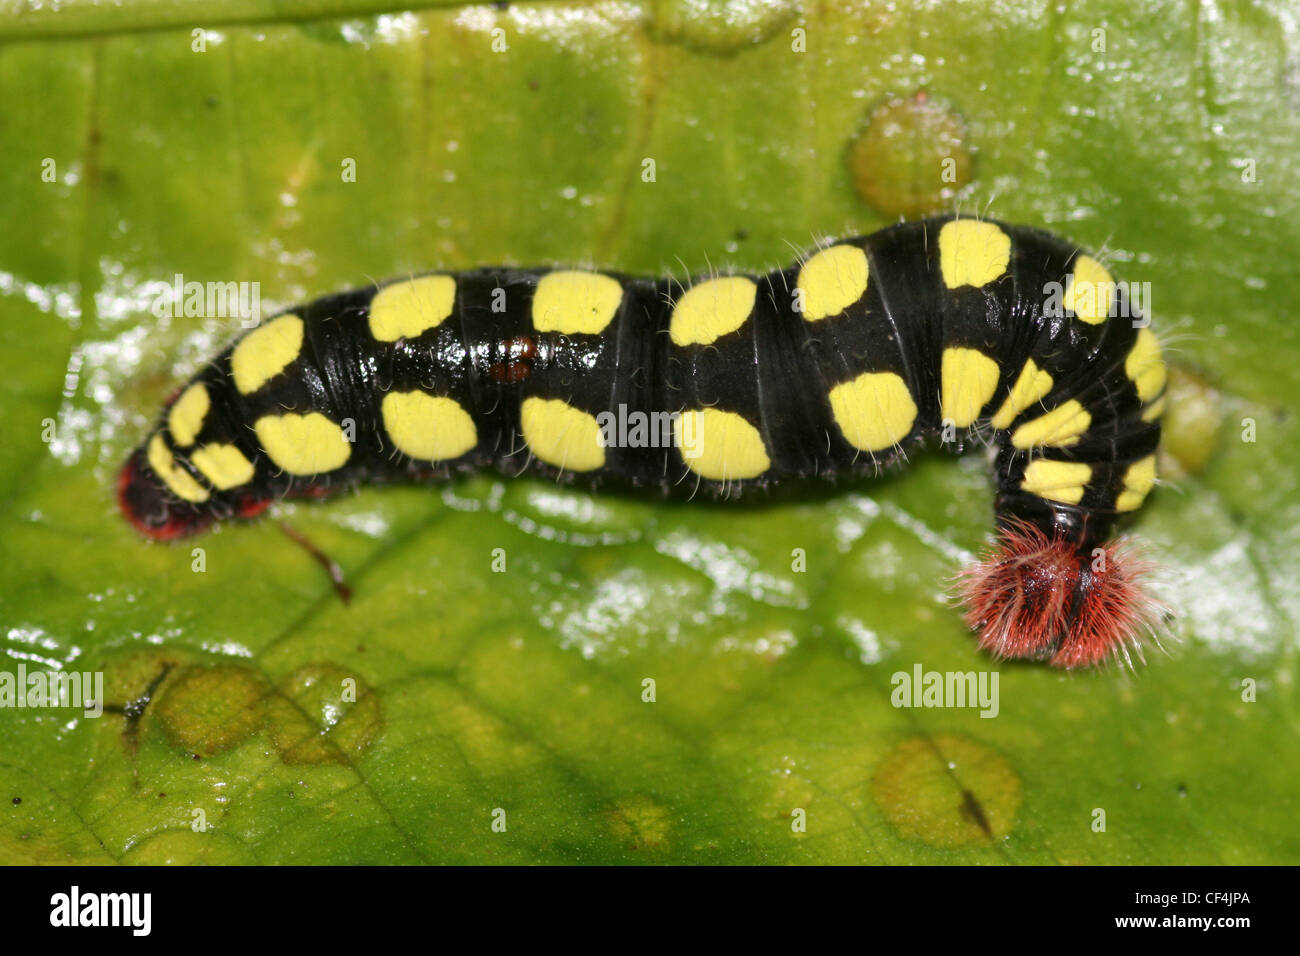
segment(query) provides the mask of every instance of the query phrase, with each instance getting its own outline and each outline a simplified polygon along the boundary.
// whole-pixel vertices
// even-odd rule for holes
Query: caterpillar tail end
[[[138,532],[154,540],[169,541],[195,534],[209,526],[213,520],[213,514],[186,505],[165,491],[148,466],[143,452],[137,451],[128,459],[119,475],[117,487],[118,504],[123,515]]]
[[[1061,537],[1050,537],[1032,524],[1018,523],[1001,528],[993,546],[974,564],[959,574],[958,587],[968,625],[979,634],[979,647],[999,658],[1040,660],[1063,669],[1094,667],[1117,660],[1132,667],[1134,657],[1145,664],[1143,648],[1148,639],[1159,643],[1155,628],[1162,606],[1149,595],[1145,582],[1151,567],[1123,544],[1114,543],[1081,555],[1076,544]]]

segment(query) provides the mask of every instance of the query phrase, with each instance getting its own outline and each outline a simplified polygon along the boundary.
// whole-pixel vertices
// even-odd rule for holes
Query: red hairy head
[[[1120,656],[1129,662],[1131,649],[1142,660],[1142,637],[1151,631],[1159,608],[1142,583],[1149,567],[1116,543],[1081,555],[1075,543],[1060,537],[1050,537],[1026,522],[1001,528],[994,546],[958,577],[967,624],[979,633],[979,647],[1001,658],[1023,658],[1048,661],[1052,666],[1066,668],[1094,666]]]

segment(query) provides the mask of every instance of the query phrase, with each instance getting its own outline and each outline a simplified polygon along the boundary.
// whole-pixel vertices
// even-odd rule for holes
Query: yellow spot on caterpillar
[[[532,307],[532,322],[538,332],[558,332],[564,334],[596,334],[602,332],[615,317],[622,302],[623,287],[616,279],[596,273],[577,271],[561,271],[547,274],[540,281],[535,292]]]
[[[1108,318],[1116,284],[1111,275],[1097,260],[1085,255],[1076,260],[1072,281],[1068,283],[1064,298],[1064,305],[1082,321],[1089,324],[1101,324]]]
[[[1119,511],[1131,511],[1139,508],[1157,481],[1156,455],[1150,455],[1130,465],[1124,476],[1124,491],[1118,496],[1115,508]]]
[[[173,439],[178,445],[184,447],[193,444],[210,409],[210,400],[206,387],[201,383],[196,383],[185,390],[172,406],[168,418],[168,426]]]
[[[1152,422],[1160,418],[1163,414],[1166,408],[1167,402],[1167,395],[1163,395],[1144,409],[1141,414],[1142,421],[1147,422]]]
[[[1012,435],[1012,445],[1022,450],[1044,445],[1059,447],[1075,445],[1091,424],[1091,416],[1078,400],[1070,400],[1047,413],[1019,427]]]
[[[917,414],[917,407],[903,379],[893,371],[863,374],[830,390],[829,399],[834,417],[846,440],[855,447],[868,452],[883,450],[896,444],[911,431]]]
[[[281,316],[249,333],[234,348],[230,361],[235,384],[239,392],[246,395],[255,391],[286,368],[300,354],[304,332],[302,321],[297,315]]]
[[[945,285],[952,290],[965,285],[981,287],[1001,277],[1006,271],[1009,263],[1011,242],[1010,237],[995,224],[973,220],[955,220],[947,223],[941,228],[938,241],[941,271]]]
[[[1092,478],[1092,467],[1084,463],[1054,461],[1045,459],[1035,459],[1025,470],[1021,488],[1040,497],[1068,504],[1077,504],[1083,497],[1085,484]]]
[[[997,413],[991,419],[993,427],[999,430],[1006,430],[1021,413],[1049,393],[1053,385],[1053,378],[1050,373],[1040,369],[1033,360],[1029,359],[1025,364],[1015,384]]]
[[[209,499],[209,492],[175,462],[173,455],[160,434],[155,434],[150,441],[147,451],[148,464],[164,483],[177,497],[190,502],[201,502]]]
[[[431,461],[456,459],[476,446],[478,439],[475,424],[463,407],[451,398],[431,396],[421,391],[389,392],[382,401],[381,411],[386,431],[398,449],[412,458]]]
[[[521,409],[521,423],[524,436],[533,454],[541,460],[556,467],[577,472],[591,471],[601,468],[606,462],[600,427],[595,417],[572,406],[562,400],[530,397],[523,402]]]
[[[414,338],[444,322],[453,312],[457,284],[452,277],[443,275],[423,277],[387,286],[380,290],[373,299],[370,307],[369,326],[372,336],[378,341],[393,342],[403,338]]]
[[[670,323],[670,338],[675,345],[709,344],[742,326],[752,312],[757,294],[757,286],[749,279],[742,277],[724,277],[703,282],[691,288],[677,301]]]
[[[818,252],[805,263],[799,273],[797,286],[803,293],[803,319],[813,321],[837,315],[860,300],[867,290],[869,267],[867,256],[861,248],[848,245],[837,245]]]
[[[1000,368],[995,360],[973,348],[949,347],[944,350],[941,361],[941,419],[952,422],[956,427],[969,427],[978,417],[980,412],[993,397],[1001,376]]]
[[[338,469],[349,460],[351,447],[341,427],[318,412],[310,412],[304,415],[291,413],[265,416],[255,421],[254,430],[262,447],[276,465],[291,475],[313,475]]]
[[[253,478],[255,471],[254,466],[236,446],[223,443],[211,443],[200,448],[191,455],[191,461],[200,472],[217,488],[224,491],[247,483]]]
[[[708,408],[683,412],[673,422],[678,447],[688,467],[703,478],[718,481],[755,478],[765,472],[772,466],[764,442],[758,430],[740,414]]]
[[[1125,372],[1128,378],[1134,382],[1140,399],[1144,402],[1148,402],[1157,397],[1166,385],[1167,373],[1158,341],[1150,328],[1143,328],[1138,331],[1136,341],[1125,362]]]

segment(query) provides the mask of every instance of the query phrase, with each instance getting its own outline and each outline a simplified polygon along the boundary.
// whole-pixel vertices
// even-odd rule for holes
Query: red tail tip
[[[959,592],[966,609],[965,620],[979,635],[979,647],[1001,658],[1023,658],[1048,661],[1054,667],[1070,668],[1095,666],[1119,657],[1131,662],[1131,652],[1141,659],[1144,636],[1151,633],[1160,608],[1143,583],[1150,568],[1121,545],[1113,544],[1081,556],[1074,544],[1059,538],[1050,538],[1032,525],[1020,524],[1002,529],[994,546],[959,577]]]
[[[196,533],[207,527],[214,520],[211,514],[188,506],[169,495],[147,469],[141,452],[137,451],[128,459],[119,475],[117,486],[117,497],[120,510],[124,516],[137,531],[153,540],[170,541]]]

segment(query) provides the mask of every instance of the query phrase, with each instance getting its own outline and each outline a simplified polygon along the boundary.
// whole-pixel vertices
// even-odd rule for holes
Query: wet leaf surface
[[[0,18],[0,357],[0,501],[0,629],[7,669],[102,671],[109,710],[96,719],[68,709],[0,710],[0,859],[9,862],[713,862],[1300,863],[1294,814],[1300,501],[1296,494],[1300,368],[1293,286],[1300,227],[1300,35],[1290,7],[1105,3],[1030,10],[1014,3],[898,9],[883,5],[550,3],[389,11],[371,3],[133,3],[122,9],[74,0],[56,11],[11,5]],[[236,330],[232,319],[154,315],[151,282],[258,281],[266,308],[431,267],[587,261],[633,273],[775,267],[817,236],[866,232],[891,222],[887,189],[862,190],[848,157],[875,112],[922,95],[948,112],[934,122],[869,133],[871,175],[899,176],[907,203],[928,201],[915,171],[936,158],[919,130],[938,128],[966,152],[956,206],[1053,229],[1106,253],[1120,278],[1151,283],[1151,308],[1178,367],[1170,446],[1179,467],[1130,527],[1163,570],[1159,590],[1176,614],[1177,641],[1135,673],[1062,674],[1027,665],[1001,665],[998,714],[892,706],[894,672],[993,670],[944,598],[945,584],[991,529],[992,488],[980,459],[921,455],[906,475],[751,507],[649,502],[485,476],[446,488],[370,488],[335,502],[274,509],[344,567],[355,599],[343,606],[319,566],[268,519],[170,547],[142,542],[114,510],[113,477],[172,389]]]

